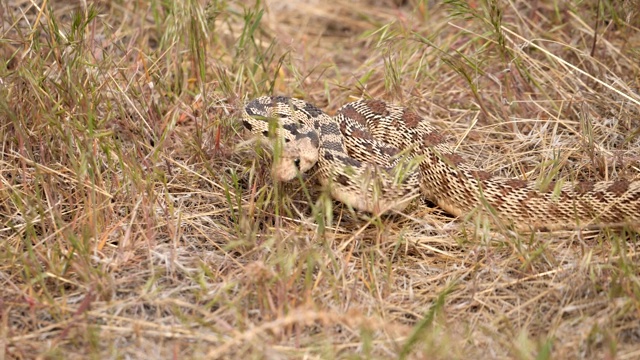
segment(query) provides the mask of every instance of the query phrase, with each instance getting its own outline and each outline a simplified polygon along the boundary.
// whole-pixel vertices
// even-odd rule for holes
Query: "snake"
[[[376,99],[363,99],[343,105],[334,116],[330,116],[312,104],[300,99],[282,96],[262,96],[247,102],[240,117],[244,127],[257,136],[267,138],[274,152],[272,174],[276,180],[286,182],[314,169],[322,186],[326,187],[333,198],[357,210],[373,213],[381,213],[392,210],[403,211],[414,198],[423,196],[454,217],[481,216],[493,222],[517,228],[541,231],[568,228],[635,225],[640,219],[640,181],[619,180],[603,181],[549,181],[544,183],[500,176],[476,167],[455,151],[450,141],[430,122],[404,107]]]

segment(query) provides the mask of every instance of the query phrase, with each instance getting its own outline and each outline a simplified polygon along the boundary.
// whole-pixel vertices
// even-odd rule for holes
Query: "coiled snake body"
[[[544,229],[583,227],[595,224],[623,224],[640,220],[640,181],[615,181],[553,182],[539,187],[533,182],[497,176],[472,166],[456,153],[437,129],[416,114],[405,109],[379,100],[361,100],[344,105],[333,118],[307,102],[297,99],[277,96],[258,98],[249,102],[243,110],[242,124],[253,133],[268,136],[271,132],[284,140],[274,163],[273,173],[278,180],[287,181],[312,168],[316,163],[321,183],[328,186],[334,198],[359,210],[377,212],[393,209],[401,211],[420,190],[424,196],[451,214],[457,216],[473,213],[487,215],[493,219],[519,228]]]

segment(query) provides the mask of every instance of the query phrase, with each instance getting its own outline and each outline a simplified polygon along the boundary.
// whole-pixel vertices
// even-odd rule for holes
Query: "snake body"
[[[488,216],[494,221],[529,229],[550,229],[634,223],[640,219],[640,181],[591,181],[573,182],[555,181],[542,185],[520,179],[500,177],[473,166],[457,154],[441,133],[427,121],[408,109],[378,100],[361,100],[344,105],[333,118],[308,102],[288,97],[259,97],[246,104],[242,117],[242,124],[253,133],[267,136],[272,133],[283,140],[280,155],[275,157],[273,172],[277,180],[288,181],[316,165],[321,183],[328,186],[334,198],[357,209],[374,213],[391,209],[402,210],[419,191],[427,198],[454,216],[473,214]]]

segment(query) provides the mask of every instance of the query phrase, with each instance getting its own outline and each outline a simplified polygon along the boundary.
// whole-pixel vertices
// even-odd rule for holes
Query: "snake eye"
[[[294,164],[297,169],[300,170],[300,160],[301,159],[297,158],[294,160]]]

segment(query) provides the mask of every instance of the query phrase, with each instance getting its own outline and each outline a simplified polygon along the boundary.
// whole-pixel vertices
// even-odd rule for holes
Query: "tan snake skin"
[[[415,113],[379,100],[360,100],[343,106],[333,118],[305,101],[284,97],[261,97],[248,103],[244,109],[242,122],[252,133],[264,135],[275,134],[283,139],[281,149],[277,145],[273,173],[278,180],[287,181],[296,177],[298,172],[306,172],[316,164],[321,183],[329,188],[334,198],[357,209],[377,213],[391,209],[402,210],[420,190],[424,196],[452,215],[459,216],[470,214],[488,216],[492,221],[525,229],[545,230],[606,225],[636,225],[640,217],[640,181],[619,181],[551,182],[542,189],[533,182],[497,176],[472,166],[456,153],[439,131]]]

